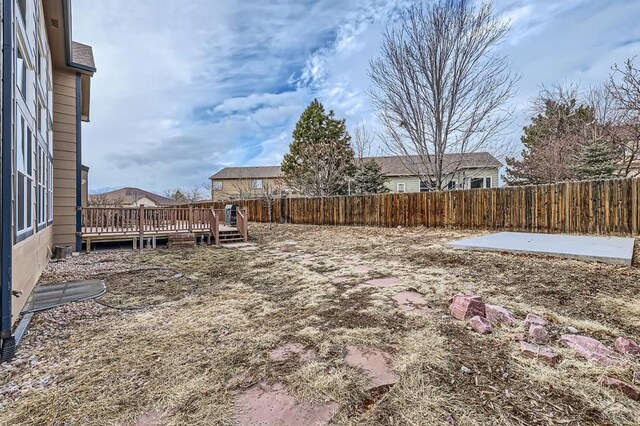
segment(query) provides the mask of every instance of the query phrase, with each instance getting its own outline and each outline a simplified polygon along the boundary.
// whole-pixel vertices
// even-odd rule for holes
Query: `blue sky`
[[[74,0],[74,40],[93,45],[98,71],[92,82],[92,121],[84,125],[83,162],[90,167],[90,187],[93,191],[124,186],[135,186],[160,192],[168,188],[198,186],[223,166],[279,164],[288,147],[293,128],[303,109],[315,97],[347,121],[348,128],[363,123],[375,130],[378,126],[366,92],[370,85],[367,73],[369,61],[378,55],[383,28],[394,24],[408,0],[246,0],[239,2],[216,0],[177,1],[173,0],[112,0],[105,2]],[[518,94],[509,106],[517,117],[507,135],[516,142],[528,117],[529,101],[544,83],[575,82],[585,87],[605,81],[612,66],[640,53],[640,2],[636,0],[496,0],[496,12],[513,23],[508,40],[499,47],[521,77],[517,85]]]

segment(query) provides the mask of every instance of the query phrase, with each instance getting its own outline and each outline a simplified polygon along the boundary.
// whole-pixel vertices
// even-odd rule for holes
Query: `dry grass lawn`
[[[610,346],[621,335],[640,341],[640,269],[637,263],[632,268],[530,256],[452,251],[442,246],[448,241],[474,235],[470,232],[449,230],[344,228],[280,225],[269,231],[264,225],[250,226],[258,250],[247,251],[201,247],[189,251],[100,252],[48,265],[43,282],[97,277],[107,279],[109,293],[99,302],[81,303],[37,315],[14,363],[0,367],[0,425],[235,424],[237,393],[258,382],[281,383],[298,399],[311,402],[336,401],[341,407],[330,423],[337,425],[405,424],[410,425],[589,425],[628,425],[640,422],[640,404],[596,383],[602,373],[628,381],[640,367],[640,360],[628,358],[626,366],[608,369],[581,359],[556,340],[567,325]],[[498,328],[492,335],[481,336],[446,315],[448,298],[459,292],[481,294],[486,302],[506,306],[520,319],[532,311],[551,321],[552,344],[564,359],[556,369],[518,353],[518,339],[524,328]],[[381,349],[392,355],[399,382],[388,389],[368,391],[366,375],[343,362],[348,344]],[[271,362],[267,356],[268,351],[291,341],[315,350],[319,356],[312,362]],[[433,312],[423,317],[397,309],[390,297],[408,288],[423,294]],[[369,278],[398,277],[399,287],[367,288],[357,286]],[[348,277],[346,283],[332,284],[335,277]]]

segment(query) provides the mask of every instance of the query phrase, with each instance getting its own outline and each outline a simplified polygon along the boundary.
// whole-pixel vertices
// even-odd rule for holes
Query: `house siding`
[[[13,278],[12,283],[13,291],[18,293],[17,297],[13,296],[12,309],[12,324],[18,319],[19,315],[27,301],[30,293],[35,286],[48,261],[51,248],[51,244],[53,232],[52,227],[50,226],[43,229],[31,237],[15,245],[12,252],[12,268]]]
[[[384,184],[393,194],[398,192],[397,188],[399,183],[405,183],[405,193],[411,193],[420,192],[420,182],[419,178],[411,176],[396,176],[388,178],[390,179]]]
[[[78,183],[77,174],[77,145],[76,84],[76,74],[70,71],[62,70],[55,70],[53,74],[54,113],[53,119],[54,195],[54,230],[53,245],[70,246],[75,249],[76,239],[76,212]]]
[[[212,190],[212,197],[213,201],[222,201],[237,198],[243,191],[244,195],[244,198],[249,198],[260,195],[260,189],[250,190],[250,183],[251,179],[212,179],[213,181],[222,183],[222,190]],[[262,180],[263,184],[275,184],[281,179],[271,178],[261,178],[256,180]]]

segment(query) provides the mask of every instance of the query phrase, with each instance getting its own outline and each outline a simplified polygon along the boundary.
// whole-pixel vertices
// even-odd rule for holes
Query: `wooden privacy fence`
[[[408,227],[419,226],[510,230],[516,231],[638,235],[640,228],[640,178],[569,182],[535,186],[509,187],[421,193],[305,198],[284,198],[275,201],[273,208],[273,221],[283,223],[326,225],[354,225],[388,227],[404,226]],[[241,200],[233,202],[245,208],[252,221],[268,222],[268,210],[264,200]],[[199,207],[224,208],[224,202],[198,203]]]

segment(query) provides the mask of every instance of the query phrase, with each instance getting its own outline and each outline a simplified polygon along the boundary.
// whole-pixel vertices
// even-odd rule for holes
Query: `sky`
[[[204,184],[212,174],[226,166],[279,165],[291,139],[291,133],[304,108],[315,98],[347,121],[348,130],[361,123],[375,131],[379,127],[367,91],[371,88],[368,74],[369,62],[379,54],[383,31],[396,23],[409,0],[194,0],[186,1],[164,0],[73,0],[73,39],[93,46],[98,71],[92,80],[91,122],[83,124],[83,163],[90,167],[89,183],[92,194],[129,185],[161,193],[169,188],[190,188]],[[578,83],[583,87],[605,82],[613,65],[640,54],[640,0],[495,0],[495,13],[513,23],[507,39],[496,49],[507,57],[514,72],[518,73],[517,93],[508,106],[514,113],[514,121],[506,134],[517,143],[530,115],[530,100],[545,85],[556,83]]]

